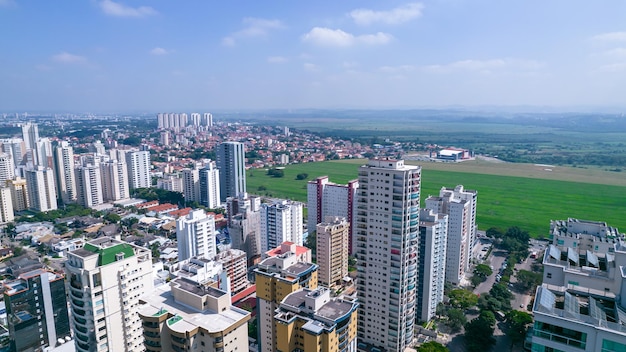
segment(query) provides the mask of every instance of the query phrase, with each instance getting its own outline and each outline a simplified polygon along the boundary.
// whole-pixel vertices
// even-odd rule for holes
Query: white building
[[[35,155],[36,165],[53,168],[54,164],[53,158],[54,159],[52,148],[52,144],[48,138],[40,138],[36,144]]]
[[[102,187],[103,197],[105,201],[115,201],[130,198],[127,167],[126,163],[116,160],[112,160],[100,164],[101,175],[102,179]]]
[[[150,169],[150,156],[149,151],[133,151],[126,153],[126,161],[128,173],[129,186],[133,189],[140,188],[147,188],[151,186]]]
[[[428,321],[435,316],[437,305],[443,301],[444,295],[446,264],[446,253],[448,222],[448,216],[445,214],[439,214],[429,209],[422,209],[420,212],[420,232],[418,256],[418,282],[420,282],[421,291],[418,291],[418,297],[416,314],[418,321]]]
[[[476,202],[477,191],[465,191],[460,185],[452,189],[442,187],[439,197],[431,196],[425,200],[426,208],[434,210],[437,213],[443,213],[448,215],[448,236],[447,243],[446,280],[455,285],[460,284],[469,268],[471,253],[476,236]]]
[[[90,208],[104,203],[102,191],[102,181],[99,167],[92,165],[80,166],[75,169],[75,176],[77,192],[77,203],[83,206]]]
[[[8,139],[1,139],[0,143],[2,146],[2,151],[10,156],[13,162],[15,168],[16,168],[23,163],[25,154],[25,149],[24,140],[17,138],[12,138]]]
[[[183,179],[177,174],[175,175],[167,175],[157,181],[157,188],[159,188],[174,192],[184,193],[184,186]]]
[[[30,207],[35,210],[43,212],[57,209],[57,196],[53,173],[52,169],[40,166],[35,168],[25,171],[26,180],[28,187]]]
[[[15,167],[12,157],[7,153],[0,153],[0,184],[5,185],[7,180],[12,180],[15,176]]]
[[[37,124],[29,122],[22,124],[22,134],[26,149],[32,150],[36,150],[36,144],[39,139],[39,133]]]
[[[11,190],[9,187],[0,187],[0,223],[6,223],[14,221],[14,210],[12,201]]]
[[[151,253],[149,249],[139,247],[107,237],[103,237],[86,243],[82,248],[69,253],[65,266],[70,280],[70,292],[69,297],[76,351],[145,351],[142,323],[138,312],[141,308],[139,298],[145,294],[153,291]]]
[[[216,245],[214,216],[208,214],[203,210],[194,210],[184,217],[180,217],[176,222],[176,231],[178,246],[178,256],[179,261],[198,256],[212,260],[217,253]]]
[[[357,261],[357,289],[359,304],[358,341],[389,351],[402,351],[413,342],[417,294],[417,283],[416,278],[418,271],[417,256],[419,233],[419,215],[421,172],[421,167],[405,165],[403,160],[373,159],[366,165],[360,167],[358,175],[359,186],[355,219],[354,248]]]
[[[195,201],[199,203],[200,199],[200,195],[199,170],[195,167],[191,169],[187,168],[182,170],[183,190],[184,188],[183,194],[186,202],[191,202]]]
[[[345,185],[336,184],[329,181],[328,176],[320,176],[316,180],[308,182],[307,187],[308,229],[310,233],[315,230],[316,225],[324,221],[327,216],[334,216],[346,218],[350,226],[349,243],[348,251],[352,254],[352,232],[354,228],[353,216],[356,198],[355,196],[359,185],[357,180],[350,181]]]
[[[216,151],[217,167],[220,171],[220,191],[221,201],[225,201],[229,197],[237,197],[238,195],[246,192],[245,157],[245,149],[243,144],[238,142],[225,142],[218,145]]]
[[[348,274],[348,249],[350,226],[345,218],[328,216],[325,221],[317,225],[316,234],[316,261],[319,266],[318,271],[318,281],[320,285],[330,288],[341,285],[342,281]]]
[[[220,182],[219,171],[216,167],[214,162],[209,162],[206,166],[199,170],[199,200],[201,204],[211,209],[218,208],[220,205]]]
[[[266,252],[278,246],[285,241],[289,241],[301,246],[303,243],[303,229],[302,218],[303,204],[299,202],[284,200],[282,201],[276,201],[271,204],[262,204],[260,217],[261,219],[260,233],[261,243],[261,251]]]
[[[58,190],[60,197],[64,203],[72,203],[76,201],[77,194],[75,176],[74,170],[75,166],[73,149],[67,141],[62,141],[55,147],[55,158],[56,178]]]
[[[261,207],[261,197],[249,196],[245,193],[236,198],[228,197],[227,202],[228,226],[231,243],[232,248],[243,250],[247,253],[247,258],[251,261],[261,256],[261,215],[260,211]]]
[[[552,243],[546,250],[543,259],[543,283],[537,290],[533,308],[534,324],[532,340],[532,351],[626,351],[626,260],[626,244],[624,234],[602,222],[569,219],[565,221],[552,221],[550,235]]]

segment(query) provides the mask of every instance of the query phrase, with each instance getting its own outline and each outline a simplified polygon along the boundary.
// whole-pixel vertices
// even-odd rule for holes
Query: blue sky
[[[396,108],[466,106],[490,106],[626,107],[626,1],[532,0],[426,0],[421,2],[352,0],[336,1],[83,0],[51,1],[0,0],[0,111],[72,111],[77,112],[174,111],[283,108]]]

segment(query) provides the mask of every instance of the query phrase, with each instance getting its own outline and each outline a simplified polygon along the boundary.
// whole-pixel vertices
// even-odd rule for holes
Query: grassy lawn
[[[564,168],[547,172],[530,164],[525,168],[519,168],[519,164],[494,164],[487,170],[468,163],[464,172],[459,163],[452,168],[433,163],[423,165],[422,190],[422,201],[429,195],[437,195],[441,186],[452,187],[458,184],[464,184],[465,188],[478,190],[478,206],[477,222],[479,229],[485,230],[493,226],[505,229],[510,226],[518,226],[529,231],[534,236],[545,235],[549,229],[549,220],[554,219],[564,219],[571,217],[589,220],[606,221],[609,225],[619,227],[623,232],[626,228],[626,219],[623,215],[626,204],[626,188],[618,177],[613,183],[610,173],[588,175],[587,171],[573,168]],[[356,178],[358,166],[364,164],[364,160],[346,160],[344,161],[313,163],[286,166],[284,178],[273,178],[266,176],[265,170],[248,170],[247,187],[249,193],[297,200],[306,202],[306,182],[327,174],[332,182],[343,183]],[[305,180],[296,181],[296,174],[306,173],[310,176]],[[264,186],[267,191],[259,191],[259,186]],[[562,171],[562,181],[556,179]],[[494,175],[499,170],[504,175]]]

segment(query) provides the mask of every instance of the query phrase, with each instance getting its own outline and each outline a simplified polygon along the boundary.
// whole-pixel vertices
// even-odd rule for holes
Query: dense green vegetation
[[[429,195],[437,195],[442,186],[453,187],[461,183],[467,189],[474,189],[478,191],[477,225],[482,231],[492,227],[505,229],[514,226],[527,230],[532,237],[545,236],[549,229],[550,220],[572,217],[589,220],[606,221],[610,226],[626,229],[626,219],[623,215],[623,204],[626,204],[626,187],[618,186],[530,178],[432,170],[425,165],[422,174],[422,202]],[[266,170],[248,170],[247,184],[249,192],[268,196],[293,199],[306,202],[307,181],[327,174],[332,182],[343,183],[356,178],[359,164],[349,161],[313,163],[291,165],[284,168],[284,178],[274,178],[266,175]],[[296,180],[299,173],[307,173],[310,177],[306,180]]]

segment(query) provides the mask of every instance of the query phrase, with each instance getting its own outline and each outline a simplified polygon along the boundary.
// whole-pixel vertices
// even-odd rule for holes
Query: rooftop
[[[109,237],[103,237],[91,241],[85,244],[84,247],[71,252],[74,255],[85,258],[95,255],[99,256],[98,261],[98,265],[108,265],[118,260],[118,255],[123,254],[124,259],[135,255],[135,250],[133,246],[124,242],[118,241]]]

